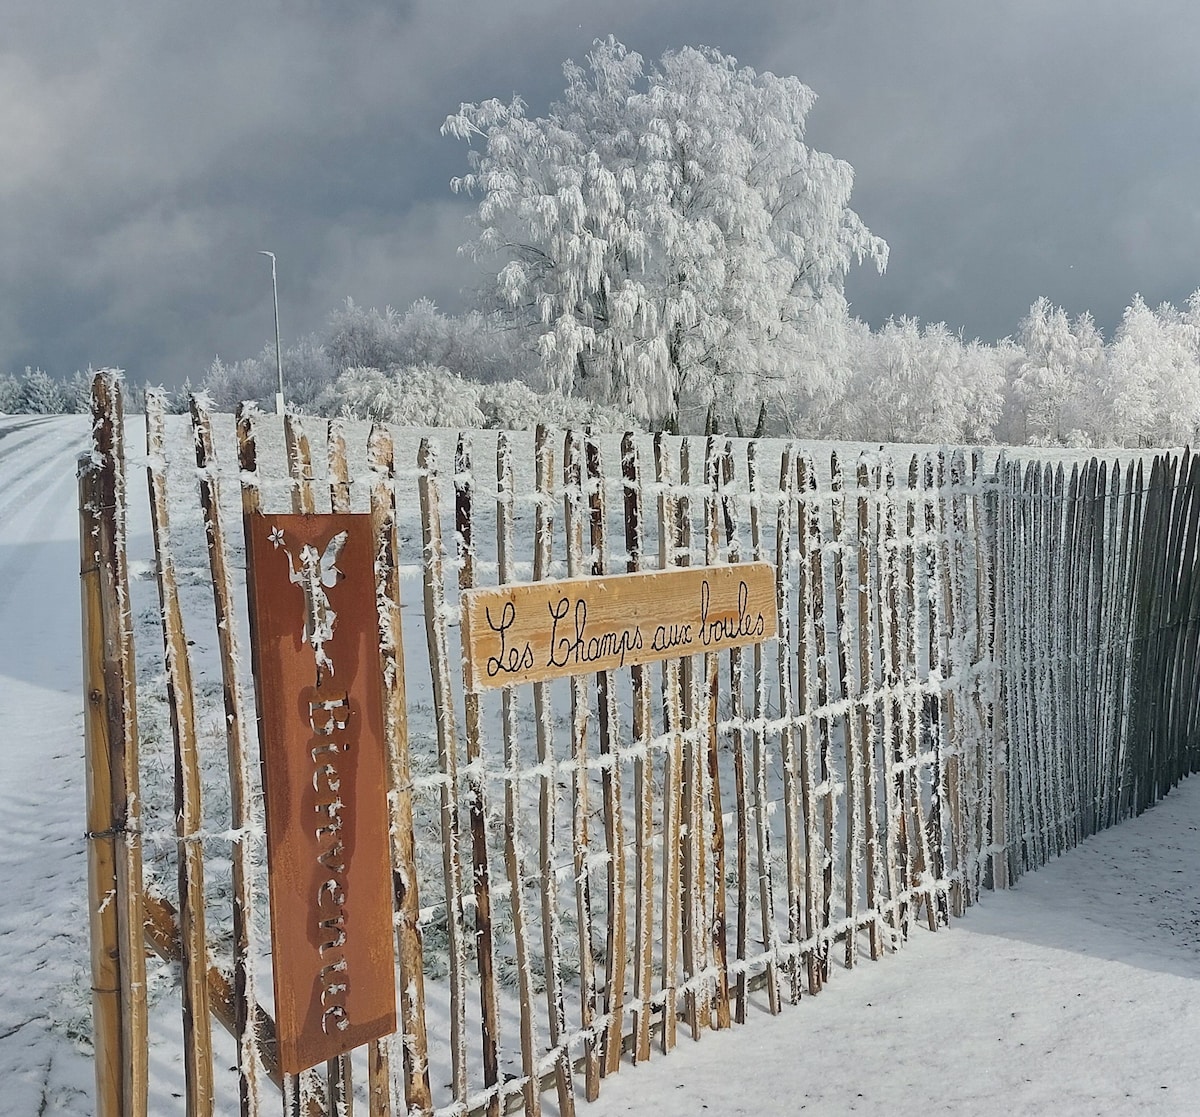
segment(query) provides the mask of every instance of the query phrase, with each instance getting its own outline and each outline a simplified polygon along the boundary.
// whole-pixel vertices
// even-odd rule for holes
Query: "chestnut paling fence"
[[[897,951],[917,926],[935,932],[979,899],[1095,832],[1147,808],[1196,766],[1200,484],[1191,454],[1047,464],[961,451],[816,461],[803,445],[771,441],[477,432],[440,436],[346,426],[243,410],[235,424],[194,398],[189,419],[165,417],[161,397],[148,397],[145,444],[123,417],[118,380],[102,372],[94,384],[95,451],[79,463],[97,1112],[353,1113],[571,1112],[610,1076],[714,1030],[744,1023],[752,1003],[776,1013],[825,987],[841,968]],[[274,1046],[257,730],[248,665],[241,512],[370,510],[377,545],[376,585],[384,681],[400,1032],[298,1076],[280,1075]],[[470,695],[463,688],[458,595],[473,585],[750,560],[776,565],[778,638],[750,647]],[[159,1043],[178,1044],[184,1083],[159,1084]],[[179,1039],[159,1038],[172,999],[181,1007]],[[147,503],[130,487],[144,470]]]

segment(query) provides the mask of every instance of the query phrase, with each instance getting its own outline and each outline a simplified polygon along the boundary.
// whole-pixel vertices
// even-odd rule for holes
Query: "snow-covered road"
[[[88,448],[88,420],[78,417],[47,419],[24,417],[0,418],[0,821],[4,834],[0,851],[0,1110],[11,1115],[91,1112],[91,1072],[86,1059],[51,1019],[85,1020],[79,998],[87,996],[86,858],[84,849],[78,521],[75,459]]]
[[[604,1117],[615,1114],[862,1113],[1100,1114],[1200,1112],[1200,781],[1193,780],[1141,818],[1098,836],[1006,894],[990,895],[962,921],[935,935],[918,930],[902,955],[835,975],[826,994],[723,1036],[713,1036],[605,1082],[601,1102],[585,1111]],[[0,821],[0,1115],[91,1113],[91,1065],[58,1021],[88,1022],[77,523],[75,456],[86,448],[86,418],[0,418]]]

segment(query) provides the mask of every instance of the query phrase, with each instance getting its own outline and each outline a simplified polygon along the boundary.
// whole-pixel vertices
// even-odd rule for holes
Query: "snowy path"
[[[83,789],[76,454],[87,450],[88,420],[81,416],[49,420],[24,417],[0,418],[0,726],[0,813],[6,838],[0,846],[0,1082],[4,1083],[0,1111],[15,1115],[91,1111],[91,1068],[62,1033],[51,1030],[47,1017],[79,1016],[80,1003],[71,1004],[68,992],[74,983],[86,997],[87,975],[86,861],[83,839]]]
[[[865,1113],[1095,1114],[1200,1112],[1200,873],[1200,786],[1197,779],[1138,820],[1101,835],[1005,894],[988,894],[966,919],[935,935],[919,930],[901,956],[834,975],[828,993],[727,1035],[707,1037],[646,1068],[625,1067],[586,1113],[606,1117],[618,1114]],[[5,830],[0,862],[0,1114],[87,1114],[91,1111],[91,1065],[51,1018],[88,1022],[75,455],[86,447],[87,419],[0,418],[0,812]]]

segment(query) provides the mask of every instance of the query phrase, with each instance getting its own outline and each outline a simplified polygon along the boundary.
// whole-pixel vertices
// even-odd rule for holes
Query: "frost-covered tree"
[[[336,377],[336,369],[320,337],[314,333],[300,338],[284,351],[282,360],[284,375],[285,395],[289,404],[299,410],[307,410]],[[267,344],[258,359],[263,365],[267,366],[272,374],[276,374],[274,346]]]
[[[982,444],[1011,441],[1011,437],[1004,424],[1006,400],[1013,375],[1023,355],[1018,346],[1008,337],[992,345],[985,344],[977,339],[964,346],[961,357],[962,364],[960,376],[965,394],[965,413],[961,439],[967,443]]]
[[[1200,297],[1194,293],[1184,313],[1168,303],[1153,311],[1138,294],[1126,310],[1109,349],[1107,394],[1113,439],[1122,445],[1172,445],[1194,440],[1200,427]]]
[[[63,408],[65,412],[81,414],[89,412],[91,407],[91,397],[92,383],[95,373],[91,368],[86,371],[76,370],[72,377],[62,385],[63,399]]]
[[[857,373],[852,385],[843,423],[860,438],[893,442],[941,442],[957,440],[964,421],[964,393],[958,377],[962,344],[943,323],[923,326],[913,317],[890,319],[877,333],[861,338],[856,361]]]
[[[612,38],[596,42],[585,67],[567,62],[565,96],[543,117],[530,118],[520,97],[464,105],[443,124],[443,132],[482,146],[470,151],[471,173],[452,181],[455,189],[478,194],[479,237],[466,248],[478,258],[496,261],[494,296],[537,333],[540,362],[551,386],[615,404],[652,423],[676,424],[685,395],[705,406],[714,402],[757,405],[765,381],[784,379],[818,305],[844,314],[843,284],[851,264],[870,257],[882,270],[888,250],[849,207],[852,167],[804,143],[805,121],[816,95],[796,78],[760,74],[708,48],[669,51],[653,65]]]
[[[0,414],[7,414],[15,411],[19,397],[20,389],[20,382],[16,376],[6,373],[0,373]]]
[[[331,359],[339,373],[354,368],[386,369],[404,363],[405,346],[401,336],[400,316],[390,305],[382,311],[357,305],[351,298],[346,298],[345,305],[330,316],[330,333],[327,346]]]
[[[12,410],[17,413],[45,414],[49,415],[60,414],[64,411],[65,399],[61,384],[40,368],[27,367],[21,379],[16,405]]]
[[[267,343],[257,357],[227,364],[218,357],[214,359],[200,385],[218,411],[234,411],[242,401],[253,401],[265,408],[273,409],[278,380],[275,346]],[[285,395],[288,407],[301,411],[310,410],[335,378],[334,365],[321,338],[315,335],[307,335],[283,350],[282,361]]]
[[[1084,313],[1071,322],[1065,310],[1041,296],[1031,307],[1028,316],[1019,324],[1017,342],[1025,354],[1013,373],[1011,426],[1019,441],[1034,444],[1078,444],[1102,438],[1095,407],[1103,377],[1105,351],[1102,337],[1090,315]]]
[[[1169,304],[1160,310],[1171,334],[1172,369],[1170,383],[1164,386],[1162,404],[1163,442],[1168,444],[1195,443],[1200,440],[1200,290],[1192,293],[1181,312]]]
[[[1109,350],[1107,393],[1112,438],[1118,445],[1148,445],[1153,444],[1158,391],[1164,379],[1162,364],[1171,359],[1165,352],[1164,331],[1158,318],[1138,294],[1133,301],[1126,309]]]
[[[272,406],[277,382],[274,368],[268,368],[254,358],[227,364],[218,357],[214,358],[202,381],[201,388],[207,394],[216,410],[226,412],[234,412],[242,401],[254,401],[263,406]]]
[[[331,316],[326,348],[335,368],[339,371],[356,367],[384,369],[427,364],[448,368],[459,374],[484,383],[514,377],[524,364],[518,339],[493,316],[474,310],[460,316],[444,315],[429,298],[416,300],[403,315],[388,306],[383,311],[358,306],[350,299]]]

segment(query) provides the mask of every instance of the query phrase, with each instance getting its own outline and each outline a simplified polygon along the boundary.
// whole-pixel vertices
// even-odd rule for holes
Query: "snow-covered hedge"
[[[315,409],[320,414],[416,425],[455,427],[479,427],[483,425],[483,414],[478,406],[479,386],[440,366],[423,364],[387,371],[366,367],[356,367],[345,370],[316,400]]]
[[[614,408],[576,397],[567,397],[558,392],[536,393],[521,381],[508,381],[484,386],[480,394],[480,403],[487,427],[496,429],[521,430],[533,429],[540,423],[556,429],[578,429],[590,424],[593,430],[600,432],[618,432],[637,428],[629,416]]]
[[[631,420],[620,411],[582,399],[567,397],[557,392],[537,393],[519,380],[480,385],[445,368],[427,363],[388,370],[366,367],[348,368],[316,398],[313,408],[318,414],[419,426],[529,430],[541,423],[561,429],[589,426],[602,433],[629,430]]]

